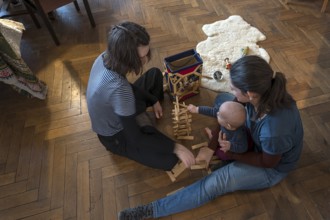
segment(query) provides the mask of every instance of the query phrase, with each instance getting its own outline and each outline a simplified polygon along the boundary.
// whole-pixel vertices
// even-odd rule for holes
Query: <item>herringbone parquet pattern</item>
[[[172,183],[165,172],[145,167],[127,159],[112,155],[104,149],[91,129],[86,105],[85,92],[91,66],[97,55],[106,48],[106,31],[114,24],[123,20],[135,21],[145,26],[152,36],[153,60],[147,65],[162,67],[162,61],[164,57],[195,47],[197,43],[205,39],[201,29],[202,25],[225,19],[231,15],[239,15],[266,35],[268,40],[258,43],[270,53],[272,66],[288,75],[288,88],[298,102],[305,129],[304,150],[298,168],[284,181],[272,188],[255,192],[238,192],[221,197],[197,209],[164,218],[162,219],[201,219],[205,220],[220,219],[270,219],[274,220],[293,219],[330,219],[330,76],[330,8],[323,14],[319,13],[322,1],[314,0],[312,7],[293,5],[284,5],[278,0],[171,0],[167,1],[149,0],[89,0],[97,24],[96,28],[92,30],[84,9],[79,15],[71,4],[56,11],[54,26],[62,44],[58,48],[54,45],[45,27],[38,30],[28,16],[14,17],[26,25],[21,47],[22,55],[26,62],[39,78],[47,83],[49,90],[47,100],[28,99],[18,94],[5,84],[0,84],[0,220],[15,219],[75,219],[112,220],[117,219],[117,212],[122,209],[151,201],[188,184],[206,174],[202,171],[186,171],[179,177],[177,182]],[[193,115],[193,132],[196,140],[182,142],[187,146],[201,142],[206,139],[202,129],[207,126],[213,126],[215,122],[205,117]],[[165,117],[157,124],[159,129],[171,136],[171,104],[168,97],[164,104]],[[211,105],[216,93],[203,89],[200,95],[187,100],[188,103]]]

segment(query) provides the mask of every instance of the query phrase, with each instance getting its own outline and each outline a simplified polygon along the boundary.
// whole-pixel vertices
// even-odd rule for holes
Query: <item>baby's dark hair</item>
[[[111,30],[108,34],[108,44],[107,49],[103,57],[103,60],[105,67],[120,74],[125,76],[129,72],[134,72],[136,75],[142,72],[143,65],[140,58],[137,50],[138,46],[145,46],[149,45],[150,41],[150,37],[148,33],[145,28],[140,25],[133,22],[126,21],[113,26]],[[149,61],[151,57],[150,49],[147,55]]]
[[[230,70],[230,76],[231,82],[236,88],[240,89],[242,93],[250,92],[254,92],[260,95],[260,101],[257,112],[257,117],[264,113],[269,113],[273,110],[277,108],[287,108],[291,107],[293,102],[295,102],[291,95],[287,92],[286,85],[286,79],[283,73],[279,72],[274,72],[271,67],[263,58],[253,55],[245,56],[241,58],[234,62]]]

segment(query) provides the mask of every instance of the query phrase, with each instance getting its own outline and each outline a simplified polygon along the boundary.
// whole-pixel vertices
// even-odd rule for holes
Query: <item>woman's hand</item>
[[[153,108],[156,118],[159,119],[163,116],[163,113],[162,108],[158,100],[153,106]]]
[[[220,130],[219,135],[218,141],[220,146],[220,150],[223,150],[221,151],[226,152],[230,150],[231,144],[230,142],[226,140],[226,134],[225,134],[221,131]]]
[[[205,161],[207,165],[208,166],[214,153],[215,152],[211,149],[207,147],[202,147],[199,152],[196,158],[196,162]]]
[[[176,154],[179,159],[183,162],[187,169],[191,167],[191,165],[195,164],[195,159],[193,153],[187,149],[187,148],[180,144],[176,143],[175,144],[174,153]]]

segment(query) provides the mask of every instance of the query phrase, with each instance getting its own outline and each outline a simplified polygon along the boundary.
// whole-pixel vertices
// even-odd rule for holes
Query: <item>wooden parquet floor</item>
[[[201,29],[202,25],[225,19],[231,15],[239,15],[266,35],[268,40],[258,43],[271,55],[271,65],[286,74],[288,79],[288,88],[298,102],[305,128],[304,149],[298,168],[282,182],[273,188],[254,192],[237,192],[223,196],[197,209],[167,217],[161,219],[184,220],[246,219],[261,220],[311,219],[315,220],[330,219],[330,36],[330,5],[324,14],[319,13],[323,0],[313,0],[311,7],[296,5],[284,5],[278,0],[171,0],[167,1],[149,0],[89,0],[97,26],[92,30],[81,0],[79,0],[82,9],[81,14],[77,14],[72,4],[56,11],[56,19],[53,23],[62,44],[58,48],[53,42],[44,25],[41,30],[36,28],[28,15],[17,16],[13,19],[23,22],[26,28],[22,40],[21,49],[23,58],[36,75],[48,85],[49,91],[47,100],[29,99],[18,94],[8,85],[0,83],[0,220],[15,219],[35,220],[54,219],[75,219],[112,220],[117,219],[117,212],[125,208],[152,201],[190,183],[207,173],[200,171],[185,171],[173,184],[164,172],[146,167],[124,158],[111,154],[104,149],[91,129],[86,105],[85,92],[91,66],[96,56],[106,48],[106,31],[114,24],[123,20],[130,20],[145,25],[152,37],[153,59],[148,65],[162,67],[164,57],[195,47],[198,43],[206,38]],[[193,132],[196,140],[182,142],[187,146],[198,143],[206,139],[203,130],[205,126],[213,126],[215,122],[202,116],[193,115]],[[168,97],[164,103],[165,117],[156,125],[171,137],[171,104]],[[199,105],[210,105],[216,94],[203,88],[200,95],[185,101]]]

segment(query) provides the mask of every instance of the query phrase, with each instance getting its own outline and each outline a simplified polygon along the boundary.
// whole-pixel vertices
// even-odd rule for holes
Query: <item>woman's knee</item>
[[[235,99],[235,96],[232,94],[228,92],[223,92],[225,93],[219,93],[216,98],[215,101],[214,106],[218,108],[218,106],[219,108],[221,104],[227,101],[231,101]]]
[[[156,67],[153,67],[149,69],[146,73],[147,74],[153,74],[151,75],[158,78],[159,77],[163,78],[161,77],[163,77],[162,73],[160,69]]]
[[[230,192],[233,192],[235,187],[233,188],[235,184],[235,180],[233,180],[232,175],[231,177],[229,166],[225,166],[221,168],[212,172],[208,177],[203,180],[203,185],[202,183],[203,190],[205,194],[210,200]]]
[[[109,151],[115,154],[122,156],[127,156],[126,147],[126,143],[124,139],[120,137],[120,134],[116,134],[116,136],[114,137],[109,137],[98,135],[98,137],[103,146]]]

